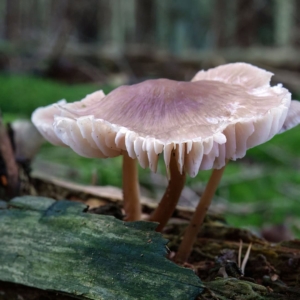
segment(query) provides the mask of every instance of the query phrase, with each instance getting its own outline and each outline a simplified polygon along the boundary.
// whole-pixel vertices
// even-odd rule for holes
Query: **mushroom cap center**
[[[200,138],[204,139],[226,128],[229,124],[246,121],[263,116],[272,108],[283,104],[283,97],[279,95],[276,88],[248,88],[235,84],[228,84],[216,81],[204,80],[192,82],[181,82],[165,79],[149,80],[130,86],[122,86],[116,89],[100,100],[92,102],[87,106],[78,107],[75,113],[81,116],[86,115],[92,115],[97,119],[102,119],[110,123],[127,128],[145,137],[153,137],[168,142],[175,140]]]

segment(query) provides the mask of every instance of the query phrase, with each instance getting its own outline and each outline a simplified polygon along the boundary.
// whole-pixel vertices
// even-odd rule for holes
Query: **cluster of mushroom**
[[[138,180],[136,159],[143,168],[149,167],[152,171],[156,171],[159,154],[163,155],[169,179],[169,185],[158,207],[149,220],[160,222],[158,230],[162,229],[174,211],[185,182],[185,173],[194,178],[200,170],[215,169],[213,173],[189,227],[188,227],[178,254],[178,260],[185,260],[201,224],[206,211],[228,160],[235,160],[243,157],[248,149],[271,139],[274,135],[299,123],[299,103],[292,100],[293,111],[288,114],[291,103],[291,93],[280,85],[270,87],[271,73],[246,63],[226,64],[207,71],[199,71],[191,82],[181,82],[165,79],[150,80],[130,86],[121,86],[105,96],[102,91],[98,91],[77,102],[67,104],[64,100],[43,108],[39,108],[32,114],[32,121],[44,137],[55,145],[68,146],[81,156],[104,158],[123,155],[123,180],[124,208],[129,222],[140,219],[140,210]]]

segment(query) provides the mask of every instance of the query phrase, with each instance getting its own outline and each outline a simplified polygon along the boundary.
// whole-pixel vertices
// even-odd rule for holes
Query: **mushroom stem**
[[[191,221],[186,229],[183,239],[180,245],[177,253],[175,257],[175,261],[180,262],[185,262],[188,258],[192,249],[192,247],[196,239],[198,233],[204,220],[206,213],[209,207],[216,190],[221,179],[226,166],[222,167],[224,168],[218,169],[214,169],[208,182],[207,185],[194,214]]]
[[[161,232],[165,226],[172,215],[175,209],[181,194],[183,188],[185,183],[186,176],[184,171],[182,171],[182,174],[179,172],[174,151],[172,156],[171,154],[170,165],[170,179],[166,190],[158,206],[155,210],[150,217],[150,221],[158,222],[159,224],[155,231]]]
[[[138,171],[136,163],[136,160],[129,157],[127,152],[123,154],[123,172],[122,170],[123,178],[123,197],[125,214],[126,214],[125,221],[135,221],[141,219],[141,213],[140,196],[138,180]]]

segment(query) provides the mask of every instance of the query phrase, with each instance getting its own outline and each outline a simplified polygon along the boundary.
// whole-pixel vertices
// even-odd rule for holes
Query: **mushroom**
[[[26,164],[32,160],[37,153],[41,146],[45,142],[43,138],[38,131],[34,126],[29,120],[18,119],[18,120],[13,121],[10,125],[12,129],[13,133],[13,141],[15,148],[15,154],[16,160],[20,163]]]
[[[250,148],[267,141],[273,137],[277,133],[281,133],[296,126],[300,123],[300,102],[294,100],[289,103],[289,92],[279,85],[277,87],[269,88],[267,89],[275,89],[279,92],[280,88],[282,92],[278,94],[277,100],[279,100],[278,104],[280,104],[277,108],[281,110],[281,117],[277,110],[277,116],[273,113],[275,106],[268,111],[264,116],[259,118],[253,122],[253,129],[250,135],[246,136],[243,143],[248,148]],[[221,169],[214,169],[203,194],[192,218],[186,230],[176,255],[175,260],[179,262],[183,262],[187,260],[197,235],[203,222],[206,213],[220,181],[225,168],[225,164]],[[226,72],[218,73],[218,71],[226,71],[224,65],[206,73],[200,72],[195,76],[193,80],[199,80],[212,79],[214,75],[219,81]],[[271,78],[267,76],[273,74],[266,72],[263,73],[261,69],[258,75],[248,79],[251,86],[254,82],[253,79],[261,79],[262,83],[268,79],[268,82]],[[236,78],[232,76],[230,81],[234,84],[247,84],[247,74],[242,72]],[[233,142],[230,138],[228,127],[224,132],[227,138],[226,151],[228,147],[227,144]],[[235,134],[235,140],[237,146],[239,137],[238,134],[237,127],[236,125]],[[235,64],[236,69],[230,74],[235,74],[239,67],[245,67],[241,64]],[[259,86],[253,85],[252,87],[259,90]],[[231,159],[228,155],[225,154],[226,158]],[[239,157],[232,156],[232,158],[240,158],[240,154]],[[247,66],[249,72],[251,67]],[[235,152],[239,152],[237,148]]]
[[[114,157],[123,154],[123,189],[124,207],[126,214],[126,220],[131,221],[139,220],[141,215],[139,196],[139,192],[137,168],[135,160],[129,157],[126,151],[125,140],[119,139],[119,147],[112,143],[110,138],[111,134],[110,128],[103,123],[98,129],[98,122],[91,122],[95,120],[92,115],[85,115],[81,118],[80,114],[81,110],[86,110],[93,102],[98,104],[105,95],[102,91],[98,91],[86,96],[83,100],[72,103],[67,103],[64,99],[54,104],[36,109],[32,115],[32,121],[42,135],[50,142],[55,145],[64,146],[68,146],[81,156],[93,158],[101,158]]]
[[[202,71],[197,74],[192,82],[181,82],[165,79],[150,80],[130,86],[121,86],[106,96],[97,97],[92,94],[81,101],[70,104],[60,104],[55,106],[57,113],[51,117],[54,122],[51,126],[51,138],[55,139],[52,135],[81,155],[92,157],[112,157],[125,153],[124,159],[137,159],[141,167],[150,167],[151,171],[156,171],[159,154],[163,153],[165,164],[170,176],[169,185],[160,204],[149,220],[160,222],[159,230],[164,226],[173,212],[185,182],[185,172],[194,178],[199,171],[214,168],[217,173],[225,166],[227,160],[240,158],[244,156],[248,148],[253,147],[273,137],[281,128],[290,104],[290,93],[279,85],[271,88],[269,82],[272,74],[249,64],[238,63],[221,66],[206,72]],[[124,179],[127,178],[124,170]],[[50,130],[47,126],[49,136]]]

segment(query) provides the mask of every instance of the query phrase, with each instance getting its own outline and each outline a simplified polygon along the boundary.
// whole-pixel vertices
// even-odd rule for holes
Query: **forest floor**
[[[278,294],[277,300],[289,295],[290,299],[299,299],[300,263],[299,242],[290,240],[300,237],[300,193],[299,189],[300,179],[300,166],[298,133],[299,127],[275,137],[269,142],[248,151],[246,157],[238,162],[229,162],[209,213],[215,216],[208,219],[199,236],[189,261],[184,266],[192,268],[207,285],[208,293],[200,299],[245,299],[247,298],[230,297],[237,292],[232,280],[242,281],[243,287],[253,296],[247,299],[254,299],[258,295],[274,292]],[[65,198],[75,201],[84,201],[93,208],[104,205],[105,201],[99,202],[93,195],[78,191],[70,193],[48,181],[44,182],[45,178],[54,178],[59,181],[70,180],[75,185],[79,183],[87,185],[121,187],[121,158],[102,160],[81,158],[69,149],[44,144],[32,164],[32,174],[35,179],[37,194],[58,199]],[[21,117],[27,119],[36,107],[52,103],[62,98],[69,100],[77,100],[99,88],[95,85],[69,86],[62,84],[29,77],[0,77],[0,97],[4,121],[8,122]],[[186,225],[210,175],[210,171],[203,171],[194,179],[188,178],[179,204],[184,210],[178,209],[172,220],[163,233],[169,239],[170,257],[176,252]],[[153,174],[148,170],[139,169],[139,178],[143,196],[154,199],[149,207],[144,206],[144,216],[148,214],[160,198],[167,184],[163,162],[160,159],[157,173]],[[241,276],[237,264],[237,255],[241,239],[243,243],[243,254],[252,242],[251,254],[245,270],[245,276]],[[225,284],[232,294],[222,295]],[[278,244],[269,244],[263,237],[275,242],[289,240]],[[220,270],[225,270],[229,278],[213,280],[225,276]],[[264,284],[263,289],[255,284]],[[105,92],[109,91],[112,87],[106,87]],[[220,298],[213,298],[216,294]],[[34,90],[30,89],[34,85]]]
[[[280,243],[270,243],[248,230],[230,226],[221,215],[210,214],[206,217],[203,227],[199,233],[188,261],[181,266],[194,270],[204,284],[205,290],[197,299],[217,299],[221,300],[234,299],[238,300],[247,299],[300,299],[300,240],[285,241]],[[30,183],[27,182],[27,194],[33,191],[35,195],[47,196],[56,199],[67,199],[89,205],[88,212],[105,215],[112,215],[119,219],[123,218],[122,203],[122,195],[121,190],[115,189],[108,191],[99,187],[82,185],[35,173]],[[168,259],[173,259],[180,244],[186,226],[192,215],[191,207],[178,207],[172,218],[161,234],[169,241],[167,245],[169,250]],[[142,198],[143,218],[147,219],[154,206],[150,198]],[[246,264],[244,274],[242,274],[238,258],[240,250],[242,260],[246,256],[246,252],[251,244],[250,254]],[[9,284],[5,290],[7,294],[16,290],[25,291],[22,287]],[[43,295],[38,291],[31,291],[38,296]],[[55,299],[50,295],[48,299]]]

